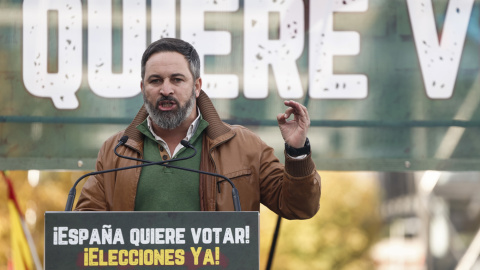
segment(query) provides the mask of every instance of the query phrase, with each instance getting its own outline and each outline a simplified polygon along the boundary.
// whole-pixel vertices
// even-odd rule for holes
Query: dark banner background
[[[113,269],[121,268],[150,269],[166,268],[173,269],[259,269],[259,212],[224,212],[220,213],[210,212],[203,213],[195,212],[98,212],[45,212],[45,267],[49,269],[94,269],[98,268]],[[139,259],[139,252],[130,256],[119,256],[119,250],[145,250],[159,250],[165,249],[184,250],[183,255],[174,253],[172,257],[166,256],[155,265],[153,258],[144,255],[143,261]],[[130,229],[149,229],[161,228],[166,229],[158,236],[155,232],[155,237],[137,235],[137,240],[132,241]],[[71,238],[68,229],[88,229],[88,239],[81,244],[77,240],[80,233]],[[103,239],[102,233],[106,233],[111,230],[111,242],[106,241],[99,244],[91,239]],[[163,240],[165,244],[142,244],[141,239],[153,240],[157,238]],[[116,256],[110,258],[110,265],[100,266],[100,261],[108,264],[109,260],[107,255],[109,250],[116,250]],[[165,230],[181,228],[185,231],[172,237]],[[195,243],[191,228],[197,231],[201,227],[199,242]],[[117,230],[121,230],[123,236],[124,244],[115,237]],[[97,248],[103,251],[104,258],[99,259],[99,252],[89,251],[90,248]],[[98,238],[93,237],[93,229],[98,230]],[[236,233],[236,228],[243,228],[243,233]],[[192,247],[198,256],[195,263]],[[118,264],[114,267],[115,262],[130,263],[127,265]],[[212,251],[211,256],[206,254],[208,248]],[[238,243],[232,243],[230,239],[238,239]],[[227,236],[227,229],[231,230],[232,234]],[[184,240],[184,244],[179,243],[178,239]],[[60,244],[60,240],[69,244]],[[175,243],[167,242],[173,239]],[[85,261],[85,255],[90,256]],[[203,230],[210,232],[205,234]]]

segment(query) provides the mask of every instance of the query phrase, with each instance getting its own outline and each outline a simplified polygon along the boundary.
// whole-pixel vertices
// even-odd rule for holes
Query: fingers
[[[283,113],[281,113],[277,115],[277,122],[280,124],[284,124],[286,123],[286,119],[289,118],[284,116],[287,116]]]
[[[285,119],[288,119],[291,115],[292,113],[295,114],[295,109],[291,107],[287,108],[284,114]]]
[[[286,108],[285,115],[285,119],[287,119],[291,116],[292,112],[294,115],[299,117],[299,120],[304,121],[309,124],[311,122],[310,121],[307,108],[301,104],[297,102],[291,100],[287,101],[284,101],[284,104],[290,108]]]

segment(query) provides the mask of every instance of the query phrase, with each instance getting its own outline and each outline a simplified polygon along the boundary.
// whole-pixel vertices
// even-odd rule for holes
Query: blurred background
[[[93,170],[98,151],[103,141],[129,124],[143,102],[140,92],[140,57],[148,44],[161,37],[179,37],[193,44],[202,58],[203,89],[212,99],[221,118],[228,123],[247,126],[273,147],[282,162],[284,145],[275,120],[276,114],[285,111],[282,100],[293,99],[308,107],[311,123],[309,134],[313,158],[322,178],[321,210],[313,219],[304,221],[282,221],[272,269],[480,269],[480,192],[480,131],[480,0],[284,0],[280,1],[246,0],[95,0],[0,0],[0,168],[12,181],[20,207],[41,259],[43,255],[44,212],[64,210],[68,191],[79,176]],[[6,269],[11,253],[10,238],[12,234],[7,204],[7,184],[0,178],[0,269]],[[265,268],[277,219],[268,209],[261,208],[261,269]]]
[[[318,214],[310,220],[298,221],[282,220],[271,269],[445,269],[480,269],[479,253],[478,232],[480,221],[479,174],[475,172],[426,172],[404,173],[350,172],[318,171],[322,177],[322,189],[321,208]],[[63,211],[69,189],[84,172],[32,171],[8,171],[7,175],[13,182],[19,204],[24,211],[26,222],[34,240],[38,254],[43,263],[44,227],[44,211]],[[262,206],[260,218],[260,269],[266,268],[277,219],[277,215]],[[7,262],[11,255],[10,242],[10,223],[8,218],[0,219],[0,269],[7,269]],[[0,183],[0,199],[3,203],[7,200],[7,188],[3,179]],[[436,184],[426,187],[422,183],[428,176],[437,178]],[[5,203],[0,205],[0,216],[8,217],[8,210]]]

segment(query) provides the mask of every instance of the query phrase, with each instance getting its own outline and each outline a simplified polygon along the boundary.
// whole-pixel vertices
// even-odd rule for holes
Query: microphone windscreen
[[[124,144],[128,141],[129,137],[125,135],[126,136],[120,137],[122,138],[118,141],[121,142],[121,144]]]

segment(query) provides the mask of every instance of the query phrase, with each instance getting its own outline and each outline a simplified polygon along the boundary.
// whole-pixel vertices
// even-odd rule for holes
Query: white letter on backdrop
[[[111,98],[122,98],[131,97],[137,95],[140,91],[139,85],[141,70],[140,64],[141,58],[146,46],[146,5],[145,0],[123,0],[123,73],[119,74],[114,74],[112,70],[112,0],[93,0],[88,2],[88,82],[93,92],[102,97]]]
[[[224,31],[204,31],[204,12],[236,11],[239,7],[238,0],[209,1],[187,0],[181,0],[181,33],[182,39],[188,42],[194,46],[200,58],[203,85],[202,86],[203,90],[212,98],[237,98],[239,89],[238,76],[231,74],[204,74],[204,55],[228,55],[231,51],[231,33]]]
[[[174,38],[176,30],[176,0],[151,0],[151,37],[152,42],[165,37]]]
[[[271,65],[280,97],[285,99],[290,98],[300,98],[304,95],[296,62],[302,53],[304,45],[304,3],[300,0],[273,1],[255,0],[245,0],[244,28],[245,34],[244,48],[245,52],[244,61],[244,91],[245,97],[255,99],[267,98],[268,94],[268,66]],[[279,40],[269,40],[268,32],[269,30],[269,12],[278,12],[280,16]]]
[[[81,2],[77,0],[67,0],[63,1],[47,0],[25,0],[23,3],[23,81],[28,92],[35,96],[51,98],[56,108],[61,109],[74,109],[78,107],[78,101],[75,95],[81,85],[82,75],[82,11]],[[48,11],[58,11],[58,73],[48,73],[47,68],[48,35],[47,26],[48,21],[47,16]]]
[[[452,96],[457,75],[469,21],[474,0],[450,0],[447,9],[443,30],[441,37],[441,42],[439,42],[431,0],[407,0],[408,8],[417,51],[423,76],[424,83],[426,91],[428,97],[434,99],[446,99]]]
[[[366,75],[333,75],[333,55],[356,55],[360,52],[359,35],[357,32],[345,32],[333,31],[333,12],[360,12],[368,10],[368,0],[346,1],[324,1],[310,0],[310,29],[309,52],[309,88],[310,97],[314,98],[329,99],[358,99],[365,98],[368,92],[367,79]]]

